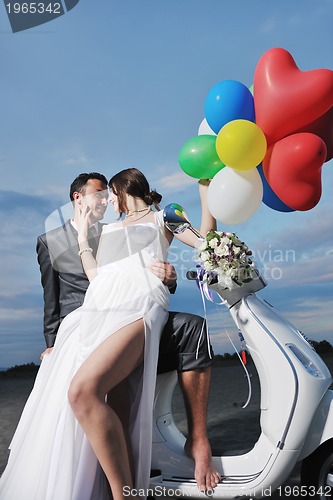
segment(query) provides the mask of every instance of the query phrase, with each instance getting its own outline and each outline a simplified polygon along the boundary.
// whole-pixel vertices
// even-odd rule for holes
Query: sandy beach
[[[239,454],[252,448],[260,434],[259,421],[259,401],[260,395],[258,378],[254,366],[249,362],[248,369],[251,375],[252,395],[250,402],[246,408],[242,407],[248,396],[248,385],[244,370],[239,362],[229,361],[214,368],[212,372],[212,383],[209,403],[208,432],[214,455],[227,454]],[[1,425],[0,438],[0,474],[4,470],[8,457],[8,447],[26,400],[33,385],[34,375],[29,374],[0,375],[0,421]],[[180,391],[177,386],[173,398],[173,413],[179,429],[186,434],[186,421],[184,407]],[[284,485],[300,485],[300,464],[297,464],[294,470],[290,471],[290,476]],[[281,491],[271,494],[270,499],[284,499],[291,498],[290,495],[283,495]],[[328,356],[325,360],[331,371],[333,371],[333,356]]]

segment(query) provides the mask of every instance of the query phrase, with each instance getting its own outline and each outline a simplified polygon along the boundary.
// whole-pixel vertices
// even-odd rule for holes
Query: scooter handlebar
[[[197,275],[196,271],[194,271],[189,270],[186,274],[186,278],[189,280],[196,280],[197,276]]]

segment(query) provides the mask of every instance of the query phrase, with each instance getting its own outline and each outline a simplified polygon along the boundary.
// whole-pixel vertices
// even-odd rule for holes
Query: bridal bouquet
[[[205,271],[217,276],[218,281],[231,289],[249,282],[253,279],[253,272],[254,266],[251,257],[252,253],[244,243],[240,241],[236,234],[228,232],[222,232],[211,230],[207,235],[204,241],[199,245],[198,250],[199,254],[198,258],[198,262]]]

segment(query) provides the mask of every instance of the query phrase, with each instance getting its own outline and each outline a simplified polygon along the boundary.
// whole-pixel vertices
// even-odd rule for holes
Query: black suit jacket
[[[36,251],[41,274],[41,282],[43,287],[44,297],[44,334],[47,347],[52,347],[54,343],[59,326],[65,316],[82,305],[89,282],[84,272],[78,252],[77,233],[69,220],[64,225],[48,232],[38,237]],[[97,237],[89,237],[89,245],[93,250],[93,255],[95,256],[103,224],[97,223]]]

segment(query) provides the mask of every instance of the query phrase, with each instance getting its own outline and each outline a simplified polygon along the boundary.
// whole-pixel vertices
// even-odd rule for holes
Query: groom
[[[72,183],[70,189],[70,197],[74,207],[74,217],[63,225],[42,235],[37,238],[37,253],[44,295],[44,332],[47,348],[42,354],[41,358],[52,350],[60,323],[66,315],[82,305],[85,293],[89,283],[83,270],[78,252],[76,221],[76,215],[82,196],[91,210],[89,237],[90,244],[95,256],[103,224],[99,221],[103,219],[108,203],[108,183],[104,175],[95,172],[80,174]],[[209,351],[206,332],[201,330],[206,328],[203,318],[188,313],[170,312],[167,323],[163,331],[160,343],[158,374],[177,369],[179,382],[184,398],[187,415],[189,435],[184,449],[195,460],[195,478],[199,487],[205,490],[216,486],[215,470],[212,464],[211,450],[207,435],[206,419],[212,360],[209,356]],[[171,293],[174,293],[176,286],[176,273],[173,266],[165,262],[155,263],[151,270],[169,287]],[[200,349],[196,352],[198,344]]]

